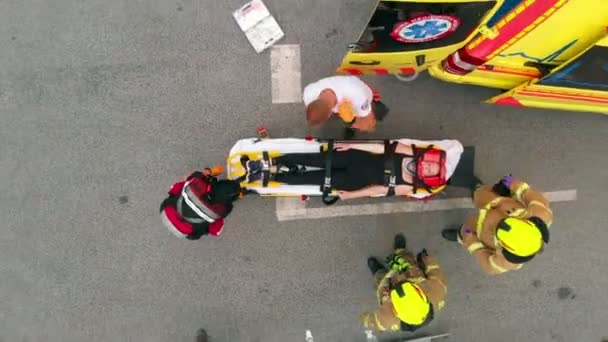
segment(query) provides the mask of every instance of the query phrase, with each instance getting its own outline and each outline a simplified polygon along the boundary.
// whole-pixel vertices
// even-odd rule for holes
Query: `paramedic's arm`
[[[385,154],[385,147],[384,143],[351,143],[345,142],[343,143],[335,143],[334,147],[336,151],[345,151],[350,149],[354,149],[369,152],[375,154]],[[410,146],[399,143],[396,148],[395,152],[398,153],[411,155],[412,151]]]
[[[553,214],[550,208],[549,202],[542,193],[533,188],[523,181],[515,180],[511,183],[510,188],[513,197],[523,203],[527,208],[529,215],[538,217],[544,221],[549,226],[551,225],[553,218]]]
[[[384,186],[380,186],[374,185],[376,186],[371,186],[357,190],[353,191],[339,191],[339,195],[342,200],[358,198],[367,197],[373,196],[386,195],[388,188]]]
[[[408,185],[399,185],[395,186],[395,195],[400,196],[410,196],[413,194],[412,187]]]
[[[411,145],[404,144],[399,142],[395,150],[396,153],[408,155],[410,156],[414,154],[413,153]]]
[[[374,130],[376,126],[376,123],[375,114],[370,112],[367,116],[361,117],[356,117],[355,121],[351,126],[351,128],[369,132]]]
[[[335,143],[334,147],[336,151],[345,151],[350,149],[354,149],[371,153],[376,154],[384,154],[384,144],[378,143]]]

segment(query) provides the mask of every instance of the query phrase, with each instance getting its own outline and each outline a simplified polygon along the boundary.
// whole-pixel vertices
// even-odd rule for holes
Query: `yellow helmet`
[[[396,285],[392,290],[390,294],[395,313],[398,318],[407,325],[416,326],[424,324],[431,316],[432,319],[432,307],[423,291],[416,285],[410,282],[404,282]]]
[[[537,217],[532,217],[527,219],[523,219],[514,217],[507,217],[499,222],[496,233],[497,239],[503,250],[503,254],[506,260],[515,264],[523,263],[532,259],[542,249],[543,245],[549,241],[549,234],[547,226],[542,220]]]

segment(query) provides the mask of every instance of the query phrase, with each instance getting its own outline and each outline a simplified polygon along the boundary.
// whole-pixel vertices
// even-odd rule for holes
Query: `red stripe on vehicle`
[[[416,71],[416,69],[412,68],[400,68],[400,72],[405,75],[407,75],[414,74]]]
[[[388,75],[389,73],[387,69],[374,69],[375,74],[378,75]]]
[[[501,105],[505,105],[518,107],[522,107],[522,104],[518,100],[511,96],[507,97],[501,98],[494,102],[494,104]]]
[[[467,52],[471,55],[481,59],[486,59],[493,53],[508,48],[507,43],[526,28],[535,22],[539,17],[544,19],[535,25],[538,25],[548,18],[542,16],[557,4],[561,0],[536,0],[504,25],[500,30],[498,36],[493,39],[486,39],[477,46],[469,51]],[[518,6],[513,11],[517,10]]]
[[[362,75],[362,74],[361,70],[353,68],[347,68],[349,69],[344,69],[344,71],[345,71],[352,75]]]
[[[532,96],[537,97],[554,98],[563,99],[576,100],[588,102],[603,103],[608,104],[608,98],[603,98],[586,96],[561,94],[551,93],[536,91],[520,91],[517,95]]]

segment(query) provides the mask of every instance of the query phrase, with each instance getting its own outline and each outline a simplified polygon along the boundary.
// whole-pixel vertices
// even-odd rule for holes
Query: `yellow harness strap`
[[[552,213],[552,210],[545,205],[545,204],[538,200],[532,200],[528,205],[528,206],[532,206],[535,205],[539,206]]]
[[[364,314],[363,316],[362,323],[365,328],[369,328],[369,316],[368,314]]]
[[[538,206],[542,207],[544,209],[552,215],[553,215],[553,213],[551,209],[543,203],[542,202],[537,200],[533,200],[527,205],[530,207],[535,205]],[[546,223],[548,227],[552,224],[552,222],[548,222]]]
[[[481,239],[481,237],[483,230],[483,224],[487,215],[487,211],[489,210],[484,209],[480,209],[476,225],[476,233],[478,238]]]
[[[530,188],[528,184],[524,182],[515,190],[514,196],[517,200],[521,202],[523,194]]]
[[[382,277],[378,283],[377,290],[387,287],[389,280],[389,279],[395,275],[396,271],[389,269],[387,273]]]
[[[484,248],[485,246],[480,242],[475,242],[468,246],[467,248],[470,254],[472,254],[476,251]]]
[[[426,272],[431,272],[429,271],[435,270],[440,268],[438,264],[429,264],[431,265],[427,265],[426,270]]]
[[[480,209],[476,225],[476,233],[478,238],[481,239],[481,237],[483,229],[483,224],[487,215],[487,212],[492,208],[499,204],[503,199],[503,197],[498,197],[493,200],[484,206],[484,208]]]
[[[447,287],[444,283],[438,276],[434,275],[430,275],[429,274],[428,279],[432,279],[437,281],[442,287],[445,293],[446,295],[447,293]],[[427,266],[425,271],[428,272],[440,269],[440,266],[437,264],[431,264]],[[426,280],[422,277],[418,277],[420,278],[416,278],[416,280],[422,280],[420,281],[416,281],[415,283],[419,283],[422,281]],[[440,309],[442,307],[441,303],[440,305]]]
[[[375,323],[377,326],[379,331],[385,331],[386,329],[380,322],[380,320],[378,318],[377,312],[374,312],[374,315]]]
[[[393,277],[396,272],[397,271],[395,271],[391,269],[386,274],[378,283],[378,285],[376,289],[376,293],[378,302],[381,304],[385,301],[384,298],[384,289],[388,288],[389,283],[389,279]]]
[[[500,266],[495,263],[494,258],[495,255],[493,255],[489,257],[489,262],[490,266],[500,273],[503,273],[508,271],[508,270]]]
[[[434,275],[430,275],[428,279],[431,279],[436,281],[441,285],[443,289],[445,294],[447,295],[447,287],[442,280],[438,277]]]
[[[509,270],[500,266],[495,263],[494,258],[497,255],[493,255],[489,257],[489,262],[491,266],[492,267],[501,273],[507,272]],[[523,266],[523,264],[517,264],[514,269],[517,270],[521,269]]]
[[[487,215],[487,212],[491,209],[497,206],[505,197],[498,197],[493,200],[484,206],[484,208],[480,209],[476,225],[476,230],[477,236],[480,240],[483,230],[483,224]],[[528,214],[526,208],[521,208],[515,210],[508,215],[510,217],[524,217]],[[518,189],[522,188],[521,185]],[[474,252],[469,251],[472,253]]]
[[[412,283],[417,284],[424,282],[427,278],[421,277],[417,277],[413,278],[408,278],[407,280]]]
[[[444,297],[447,296],[448,290],[447,286],[443,281],[441,278],[436,275],[430,275],[427,280],[433,280],[437,282],[440,285],[444,292]],[[445,301],[444,300],[437,302],[437,308],[438,310],[442,309],[445,305]]]
[[[509,214],[507,215],[510,217],[515,217],[522,218],[528,215],[526,208],[520,208],[515,210]]]

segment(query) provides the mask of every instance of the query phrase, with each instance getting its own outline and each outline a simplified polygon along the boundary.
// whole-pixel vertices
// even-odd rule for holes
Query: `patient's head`
[[[422,161],[420,166],[421,168],[423,178],[424,177],[431,177],[439,175],[440,171],[440,166],[438,163],[434,162]]]

